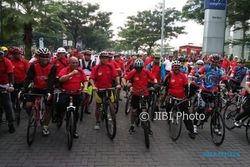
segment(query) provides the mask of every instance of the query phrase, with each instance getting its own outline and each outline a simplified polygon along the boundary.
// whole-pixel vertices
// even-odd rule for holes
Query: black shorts
[[[48,94],[48,90],[47,89],[43,90],[37,89],[32,89],[31,94],[33,93],[34,94],[38,94],[47,95]],[[34,104],[35,100],[35,96],[28,96],[25,98],[25,102],[33,102]],[[53,100],[52,99],[48,101],[47,100],[46,98],[45,100],[45,105],[48,106],[52,106],[53,102]]]
[[[140,96],[134,95],[132,95],[131,100],[131,106],[133,109],[137,109],[141,106],[139,106],[140,100]],[[148,100],[149,96],[146,96],[145,98],[148,104]]]

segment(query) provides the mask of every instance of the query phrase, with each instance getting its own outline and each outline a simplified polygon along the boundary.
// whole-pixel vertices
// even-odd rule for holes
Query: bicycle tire
[[[36,132],[37,125],[37,121],[34,114],[35,112],[36,111],[32,110],[29,116],[27,129],[26,138],[28,146],[31,146],[34,141]],[[32,129],[33,126],[33,131]]]
[[[126,100],[125,107],[125,115],[128,115],[130,111],[130,106],[131,96],[129,95]]]
[[[172,115],[170,114],[171,116],[169,124],[169,133],[170,137],[173,141],[177,141],[180,136],[182,128],[182,119],[181,117],[177,117],[177,114],[178,110],[175,106],[171,109],[170,113],[171,111]]]
[[[226,107],[224,111],[223,116],[223,117],[225,124],[226,128],[229,130],[231,130],[235,128],[234,121],[237,114],[238,114],[237,107],[235,104],[231,104],[227,106]]]
[[[74,128],[73,130],[74,126],[74,122],[73,111],[66,111],[68,112],[67,115],[66,123],[67,137],[67,142],[68,150],[71,150],[73,143],[73,134]]]
[[[223,119],[221,115],[218,111],[216,111],[212,114],[210,122],[210,130],[212,142],[217,146],[219,146],[223,143],[225,136],[225,124]],[[215,132],[215,127],[212,125],[214,125],[220,130],[222,130],[221,135],[218,134],[218,132]],[[215,137],[217,137],[214,135],[221,136],[221,137],[222,138],[217,141]]]
[[[246,129],[246,138],[248,142],[249,145],[250,143],[250,119],[249,117],[247,122]]]
[[[116,96],[115,105],[114,110],[115,108],[115,114],[117,114],[119,110],[119,100],[118,96]]]
[[[150,145],[149,133],[151,132],[149,132],[150,128],[150,122],[148,121],[144,121],[143,123],[142,121],[142,126],[144,130],[144,134],[145,144],[146,148],[149,149]]]
[[[115,138],[116,134],[116,119],[114,107],[112,103],[110,101],[106,109],[105,120],[106,128],[108,136],[112,141]],[[109,124],[110,123],[112,124]]]
[[[157,99],[156,94],[154,94],[152,100],[151,101],[151,105],[149,106],[150,108],[150,120],[153,121],[154,121],[155,116],[156,104],[156,97]]]

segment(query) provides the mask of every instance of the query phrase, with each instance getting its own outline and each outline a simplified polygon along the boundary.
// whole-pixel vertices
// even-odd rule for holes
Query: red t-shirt
[[[12,59],[11,61],[14,67],[14,79],[15,83],[21,83],[25,81],[28,69],[29,69],[29,64],[27,60],[22,58],[23,59],[18,60],[16,59]]]
[[[153,65],[151,71],[151,72],[154,77],[155,78],[156,78],[158,83],[161,83],[161,70],[159,65]]]
[[[180,98],[184,98],[186,96],[185,93],[185,87],[188,83],[188,79],[187,79],[186,75],[180,72],[177,74],[176,75],[173,71],[172,73],[171,71],[168,91],[168,95],[169,94],[175,97]]]
[[[100,89],[105,88],[111,88],[112,86],[112,84],[113,78],[114,80],[117,75],[117,73],[114,67],[115,66],[113,66],[109,64],[105,65],[104,64],[101,64],[94,66],[91,72],[90,78],[94,80],[95,82],[95,86]]]
[[[4,57],[3,60],[0,61],[0,84],[5,84],[9,83],[8,76],[9,73],[13,73],[14,71],[14,67],[10,60]]]
[[[149,64],[153,61],[154,58],[152,57],[147,57],[145,60],[145,66]]]
[[[84,83],[87,79],[85,74],[81,68],[76,69],[79,71],[78,73],[73,76],[67,81],[62,83],[62,88],[63,90],[75,92],[80,90],[81,86],[81,83]],[[70,73],[71,71],[69,67],[67,67],[63,68],[59,73],[58,76],[59,78]]]
[[[116,71],[119,76],[120,76],[122,72],[120,67],[119,63],[114,60],[113,60],[108,63],[112,64],[114,66]]]
[[[65,57],[63,57],[59,59],[55,58],[54,57],[51,61],[51,63],[55,65],[57,69],[57,73],[58,75],[61,70],[69,65],[69,62],[67,58]]]
[[[230,62],[231,69],[232,69],[237,66],[237,61],[233,60]]]
[[[49,63],[47,66],[43,67],[38,63],[34,64],[35,75],[34,82],[34,88],[39,89],[47,89],[48,87],[48,78],[50,73],[53,66],[53,65]]]
[[[150,71],[144,68],[139,74],[135,69],[130,72],[129,73],[125,75],[125,79],[131,81],[132,85],[134,91],[133,92],[134,95],[140,95],[140,91],[143,91],[145,96],[147,96],[149,95],[148,86],[148,82],[154,80],[154,76],[150,73]]]
[[[221,67],[225,69],[226,72],[228,72],[230,65],[230,61],[228,59],[224,58],[221,64]]]

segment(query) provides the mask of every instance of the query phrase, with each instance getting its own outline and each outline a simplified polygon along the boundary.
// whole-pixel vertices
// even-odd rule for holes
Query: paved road
[[[188,166],[192,167],[197,166],[224,166],[228,167],[231,166],[250,166],[250,147],[246,140],[244,128],[240,129],[236,129],[231,132],[226,131],[226,138],[222,146],[218,147],[213,144],[210,140],[209,126],[206,124],[204,129],[199,131],[200,133],[194,141],[188,137],[186,129],[183,130],[180,138],[175,144],[168,136],[168,130],[165,121],[155,121],[152,125],[152,129],[154,133],[151,139],[151,145],[149,150],[145,148],[143,132],[141,128],[137,129],[137,133],[133,135],[128,134],[129,125],[128,119],[123,112],[124,104],[117,116],[117,135],[114,141],[110,141],[106,134],[104,124],[99,132],[93,129],[94,123],[94,114],[89,115],[85,115],[83,122],[79,123],[79,128],[80,138],[75,140],[72,150],[68,151],[66,145],[66,137],[64,125],[59,131],[54,124],[51,127],[51,134],[48,138],[41,135],[41,127],[38,131],[34,144],[29,148],[26,143],[26,116],[24,115],[22,121],[15,134],[8,134],[6,125],[1,125],[0,130],[0,166],[15,166],[32,167],[53,166],[57,167],[72,166],[88,166],[125,167],[129,166],[133,167],[138,166],[148,167],[165,166]],[[230,157],[221,156],[221,153],[228,155],[232,152]]]

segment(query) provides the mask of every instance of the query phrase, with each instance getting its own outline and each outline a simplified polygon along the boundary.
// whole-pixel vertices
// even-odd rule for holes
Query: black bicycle
[[[131,91],[129,89],[131,88],[127,87],[125,88],[126,92],[125,90],[126,94],[126,97],[125,95],[126,100],[125,104],[125,108],[124,112],[125,110],[125,115],[128,115],[130,111],[131,105],[130,107],[131,98],[132,94],[131,96]]]
[[[192,110],[193,108],[193,113],[198,112],[198,114],[204,114],[206,119],[198,120],[197,126],[202,128],[204,123],[207,122],[207,121],[210,116],[210,130],[212,142],[217,146],[221,145],[223,143],[225,136],[225,123],[223,118],[221,114],[222,106],[222,98],[219,96],[222,94],[218,93],[210,92],[205,92],[199,91],[197,96],[194,98],[193,105]],[[199,113],[198,110],[202,110],[200,109],[204,110],[204,113]],[[204,103],[202,106],[201,103]]]
[[[106,128],[108,137],[112,140],[115,138],[116,134],[116,118],[115,109],[112,101],[114,101],[110,99],[113,98],[114,94],[113,96],[112,93],[116,88],[108,88],[104,89],[98,89],[98,94],[100,94],[102,99],[100,111],[101,111],[101,120],[104,121],[105,121]]]
[[[149,107],[148,104],[148,99],[144,96],[144,92],[146,91],[141,91],[133,90],[133,92],[138,92],[140,95],[139,104],[139,108],[137,110],[137,116],[135,121],[137,126],[139,126],[140,123],[142,128],[143,128],[144,134],[145,144],[146,148],[149,148],[150,146],[150,141],[149,136],[153,134],[153,132],[151,130],[150,120],[148,112]]]
[[[158,110],[157,104],[158,102],[158,97],[160,97],[160,85],[155,84],[154,86],[149,88],[150,94],[149,102],[149,106],[150,120],[153,121],[154,121],[156,111]]]
[[[181,112],[179,106],[184,102],[188,101],[188,99],[183,99],[177,98],[173,96],[170,96],[169,99],[169,103],[172,107],[169,113],[169,121],[168,119],[169,127],[169,134],[170,138],[174,141],[177,141],[180,136],[182,128],[182,113],[181,115],[177,114]]]

